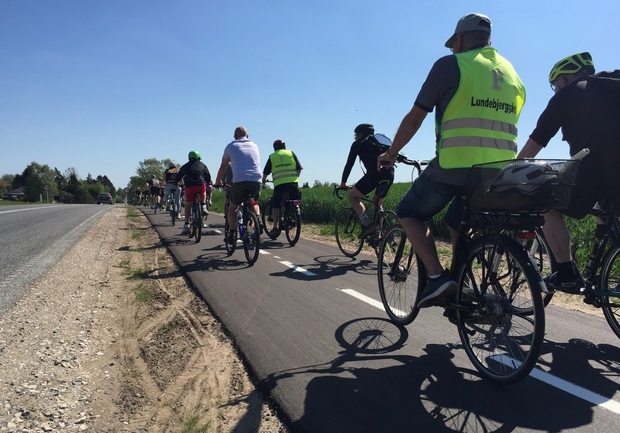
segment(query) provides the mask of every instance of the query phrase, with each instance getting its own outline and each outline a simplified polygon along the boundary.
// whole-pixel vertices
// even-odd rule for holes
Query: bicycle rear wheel
[[[260,229],[258,217],[253,213],[247,210],[247,215],[245,221],[245,233],[243,239],[243,246],[245,255],[249,265],[253,265],[258,259],[260,244]]]
[[[192,230],[195,238],[195,243],[200,242],[202,235],[202,219],[203,217],[201,205],[196,201],[193,204],[194,209],[193,214],[195,217],[192,222],[193,228]]]
[[[335,232],[336,241],[340,250],[345,256],[354,257],[359,254],[362,248],[364,240],[359,238],[361,231],[361,225],[356,214],[352,208],[345,208],[340,211],[336,217]]]
[[[456,314],[456,323],[461,341],[470,360],[478,371],[487,379],[500,384],[513,384],[526,377],[536,364],[543,344],[545,323],[543,299],[541,295],[541,280],[540,275],[520,243],[509,237],[487,235],[472,241],[466,253],[467,259],[465,263],[459,263],[455,276],[460,288],[458,295]]]
[[[385,310],[392,322],[402,325],[406,325],[413,322],[420,310],[416,306],[423,288],[419,281],[426,281],[426,273],[424,267],[418,260],[414,250],[407,240],[404,230],[398,225],[393,225],[383,237],[378,256],[378,283],[381,299]]]
[[[300,211],[300,207],[290,203],[284,208],[284,228],[286,236],[290,246],[294,246],[298,241],[300,237],[301,227]]]
[[[175,226],[176,222],[176,218],[177,214],[176,206],[173,197],[172,202],[170,205],[170,213],[172,224],[172,226]]]
[[[265,227],[265,232],[268,237],[273,240],[277,238],[277,235],[275,234],[272,235],[272,231],[275,225],[275,222],[272,217],[272,210],[271,199],[262,206],[261,211],[261,218],[264,229]]]
[[[234,252],[236,248],[236,237],[231,244],[228,241],[228,235],[230,232],[230,228],[228,220],[228,209],[230,204],[229,203],[228,198],[225,203],[224,215],[225,223],[225,245],[228,257],[229,256],[231,256]]]
[[[609,250],[605,257],[602,268],[601,275],[601,285],[600,289],[604,292],[615,292],[608,295],[602,295],[602,310],[607,321],[613,332],[620,338],[620,296],[618,296],[620,289],[620,247],[616,246]]]

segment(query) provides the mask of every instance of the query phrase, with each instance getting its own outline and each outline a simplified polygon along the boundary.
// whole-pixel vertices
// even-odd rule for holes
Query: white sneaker
[[[202,211],[205,216],[209,215],[209,213],[207,207],[204,205],[203,204]]]
[[[184,234],[189,234],[190,230],[190,228],[189,224],[184,224],[181,234],[183,235]]]

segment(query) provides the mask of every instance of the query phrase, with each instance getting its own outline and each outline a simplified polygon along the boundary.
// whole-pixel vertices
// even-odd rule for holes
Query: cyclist
[[[357,157],[359,157],[366,171],[360,180],[349,190],[348,197],[351,206],[358,216],[362,225],[361,239],[376,230],[371,222],[361,198],[374,190],[373,203],[377,206],[381,206],[394,180],[394,166],[377,169],[377,157],[385,151],[374,137],[374,128],[372,124],[363,123],[357,126],[354,130],[355,141],[351,145],[347,160],[341,178],[341,188],[347,188],[347,181]]]
[[[294,152],[286,149],[286,143],[282,140],[274,140],[273,145],[274,151],[269,157],[263,171],[262,183],[265,183],[269,174],[272,174],[274,190],[271,200],[272,216],[274,224],[271,234],[276,235],[280,233],[279,223],[280,215],[280,207],[283,194],[288,193],[289,198],[293,199],[299,196],[298,182],[300,174],[303,168]]]
[[[249,209],[260,217],[260,209],[257,201],[260,194],[262,175],[260,165],[260,159],[258,146],[249,139],[246,128],[242,126],[238,126],[234,132],[234,140],[225,147],[220,168],[217,174],[215,185],[221,185],[227,171],[230,165],[233,175],[231,188],[229,194],[230,204],[227,217],[229,222],[230,232],[226,234],[228,243],[234,243],[237,222],[237,217],[236,212],[244,197],[244,189],[250,189],[255,202]]]
[[[563,139],[568,142],[570,155],[574,155],[584,148],[590,148],[590,154],[581,162],[567,211],[550,211],[545,214],[544,233],[557,263],[557,271],[545,279],[546,285],[550,288],[570,293],[578,293],[583,286],[581,277],[572,265],[570,236],[562,214],[579,219],[584,218],[597,201],[614,198],[620,196],[620,171],[617,166],[620,159],[620,147],[618,141],[620,134],[620,71],[596,73],[590,52],[580,52],[558,61],[553,67],[549,75],[549,82],[555,93],[538,119],[537,125],[519,154],[523,158],[535,157],[542,148],[546,146],[561,127]]]
[[[487,16],[474,13],[462,17],[458,22],[454,33],[444,45],[454,53],[436,60],[411,109],[403,118],[389,150],[378,157],[377,165],[393,165],[398,153],[414,136],[428,113],[436,109],[435,117],[437,134],[436,155],[401,200],[397,208],[397,214],[409,240],[425,265],[429,278],[417,307],[421,308],[439,304],[458,289],[458,285],[440,263],[433,238],[425,223],[444,208],[458,194],[474,164],[515,158],[516,152],[516,128],[521,109],[525,101],[525,89],[513,66],[490,45],[491,23]],[[457,227],[454,214],[459,207],[453,202],[448,213],[448,226]],[[456,237],[453,229],[453,242]]]
[[[149,187],[149,191],[151,199],[151,209],[159,205],[160,201],[160,196],[161,182],[156,175],[152,175],[152,177],[147,183]]]
[[[205,219],[208,214],[205,202],[206,192],[206,187],[211,181],[211,175],[206,165],[201,162],[201,155],[197,151],[193,150],[188,153],[188,162],[183,165],[179,170],[175,178],[174,183],[179,184],[182,180],[185,186],[185,222],[181,234],[188,234],[190,229],[189,224],[190,220],[192,203],[196,194],[200,194],[200,200]]]
[[[175,183],[175,179],[179,170],[178,169],[175,162],[171,161],[168,166],[164,173],[164,197],[167,198],[170,194],[172,189],[178,187]],[[175,194],[175,207],[177,211],[177,217],[180,217],[180,195],[178,191]]]

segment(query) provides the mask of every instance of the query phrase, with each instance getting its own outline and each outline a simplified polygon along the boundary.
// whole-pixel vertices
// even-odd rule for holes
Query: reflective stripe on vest
[[[281,149],[273,153],[269,157],[271,162],[272,174],[274,186],[290,183],[297,183],[299,179],[297,172],[295,159],[291,150]]]
[[[466,168],[476,164],[515,158],[517,149],[517,123],[525,98],[525,89],[520,79],[509,62],[499,55],[493,47],[487,47],[455,55],[459,66],[461,77],[459,88],[450,102],[443,116],[438,147],[439,163],[442,168]]]

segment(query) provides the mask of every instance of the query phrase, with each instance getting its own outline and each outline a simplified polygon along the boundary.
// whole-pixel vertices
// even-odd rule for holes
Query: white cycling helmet
[[[500,193],[515,190],[527,195],[532,195],[538,192],[542,188],[557,180],[557,172],[547,163],[543,161],[531,161],[523,160],[509,164],[500,171],[494,180],[490,187],[491,191]]]

